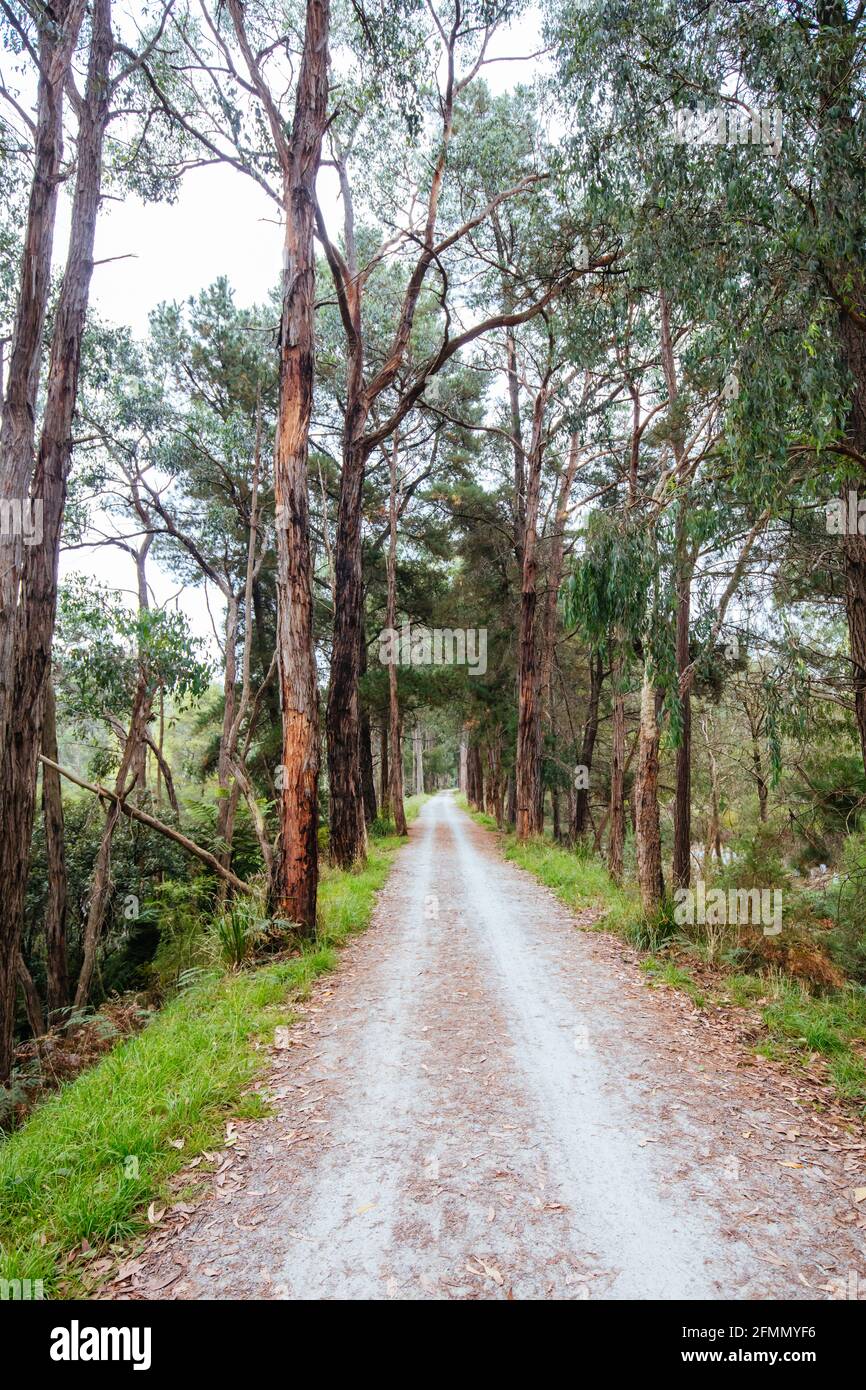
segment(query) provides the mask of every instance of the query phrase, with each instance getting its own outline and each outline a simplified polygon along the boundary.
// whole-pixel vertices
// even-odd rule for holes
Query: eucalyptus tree
[[[59,668],[65,708],[71,719],[103,721],[119,740],[113,801],[109,804],[93,872],[83,942],[83,957],[75,994],[75,1005],[84,1006],[89,996],[110,889],[111,846],[123,803],[128,798],[139,774],[136,755],[153,712],[154,701],[159,690],[175,697],[180,708],[184,701],[199,698],[205,691],[210,671],[180,614],[139,604],[133,611],[111,593],[95,590],[83,581],[68,585],[61,594]]]
[[[493,31],[511,13],[508,4],[455,2],[430,7],[431,72],[419,91],[423,98],[419,134],[410,147],[387,127],[381,110],[355,99],[329,133],[343,208],[342,247],[328,230],[323,212],[318,213],[318,229],[332,273],[344,331],[349,366],[339,514],[335,548],[337,602],[327,716],[332,858],[343,866],[353,863],[364,851],[359,775],[357,693],[361,592],[360,516],[366,461],[422,396],[429,382],[457,352],[488,333],[529,321],[590,266],[574,256],[574,247],[552,267],[545,265],[511,310],[480,314],[461,328],[461,288],[471,235],[512,199],[530,196],[545,176],[531,158],[524,161],[514,181],[500,181],[490,190],[460,187],[461,201],[449,197],[450,152],[456,129],[472,120],[471,87],[479,75]],[[402,267],[404,287],[388,323],[378,325],[383,340],[372,342],[364,296],[385,259],[394,257]],[[410,387],[395,402],[391,389],[410,348],[418,307],[426,301],[440,305],[440,336],[431,354],[417,362]],[[374,249],[358,242],[355,205],[359,198],[358,165],[363,158],[365,197],[376,196],[386,231]],[[383,177],[371,182],[369,154],[374,126],[388,156]]]
[[[37,399],[44,348],[43,336],[48,303],[58,194],[63,178],[64,102],[86,10],[85,0],[62,0],[52,14],[38,6],[5,6],[1,21],[6,48],[30,63],[37,89],[35,121],[14,94],[11,84],[3,83],[3,125],[28,151],[34,166],[20,258],[15,325],[11,338],[0,432],[0,494],[5,502],[19,501],[29,494],[37,416]],[[11,611],[21,568],[21,547],[13,540],[7,542],[0,571],[2,602],[0,609],[0,680],[4,694],[7,687],[12,629]]]
[[[0,734],[2,745],[0,772],[0,857],[7,889],[0,918],[0,1081],[6,1080],[11,1066],[16,974],[35,802],[37,760],[55,614],[58,548],[72,447],[71,432],[81,360],[81,348],[91,279],[96,219],[101,194],[103,143],[116,89],[128,70],[125,60],[117,64],[110,0],[94,0],[91,17],[85,92],[80,94],[67,73],[63,88],[73,91],[78,120],[75,182],[67,256],[53,324],[44,406],[35,458],[32,435],[25,429],[26,450],[4,459],[2,471],[22,508],[31,498],[38,511],[41,532],[40,543],[20,550],[16,536],[3,557],[7,579],[0,587]],[[17,321],[29,342],[44,320],[44,313],[28,303],[27,273],[34,270],[28,261],[21,283]],[[19,375],[25,404],[30,399],[39,375],[25,351]],[[41,342],[32,349],[41,354]]]
[[[183,8],[168,33],[179,57],[173,64],[145,64],[143,70],[167,121],[199,148],[202,159],[225,162],[256,182],[276,204],[284,225],[280,326],[278,336],[279,396],[274,463],[277,569],[277,654],[282,716],[280,830],[271,894],[273,915],[309,935],[315,930],[318,870],[318,689],[314,644],[307,461],[314,374],[315,259],[313,245],[315,189],[328,113],[331,0],[307,0],[305,5],[274,6],[230,0],[226,7],[201,4],[199,13]]]
[[[123,545],[123,533],[149,535],[165,568],[185,586],[212,586],[225,609],[221,633],[214,629],[223,654],[222,722],[216,756],[218,795],[216,831],[224,864],[229,865],[239,796],[246,798],[268,873],[274,864],[271,837],[249,775],[248,756],[275,664],[269,606],[262,601],[273,589],[272,541],[274,520],[270,471],[276,404],[271,308],[238,310],[226,281],[222,279],[185,305],[161,305],[151,316],[151,334],[141,350],[126,338],[107,340],[97,389],[85,399],[83,413],[97,474],[100,508],[114,516],[115,535],[94,524],[99,544]]]
[[[274,468],[278,575],[278,654],[283,730],[280,841],[272,896],[278,915],[311,933],[316,921],[318,835],[318,695],[313,638],[307,484],[307,457],[314,374],[314,282],[313,226],[316,182],[328,107],[328,44],[330,13],[328,0],[308,0],[302,57],[297,83],[294,117],[290,133],[246,37],[244,9],[234,0],[230,0],[230,13],[252,85],[266,116],[280,165],[285,223],[283,298],[280,332],[280,400]]]
[[[612,877],[619,882],[623,874],[625,741],[624,695],[626,690],[628,651],[643,635],[652,567],[644,532],[628,523],[613,505],[592,512],[586,524],[584,542],[565,587],[566,615],[580,628],[590,645],[611,661],[614,714],[611,761],[611,788],[607,863]]]
[[[686,644],[689,549],[718,543],[725,527],[741,536],[746,552],[755,541],[754,527],[769,524],[795,494],[823,498],[862,474],[863,465],[862,232],[864,192],[862,6],[845,3],[748,3],[684,11],[680,5],[639,0],[622,13],[604,5],[554,5],[549,11],[570,99],[584,124],[573,125],[573,136],[598,172],[599,195],[612,207],[632,246],[639,247],[648,233],[664,287],[679,306],[681,317],[711,329],[716,377],[728,373],[732,384],[717,475],[727,475],[729,487],[711,490],[720,513],[698,519],[704,535],[686,540],[695,495],[686,492],[680,514],[678,664],[682,738],[678,753],[674,872],[681,883],[688,872],[688,701],[695,668]],[[864,541],[854,530],[842,537],[853,702],[861,749],[866,752],[866,649]],[[718,611],[731,603],[729,585],[717,588],[705,634],[719,630]],[[741,554],[732,546],[728,564],[742,575]]]
[[[567,411],[562,400],[580,369],[572,365],[550,322],[545,319],[536,368],[538,375],[532,389],[531,433],[527,447],[519,436],[515,442],[525,461],[525,494],[518,545],[520,561],[520,612],[518,677],[518,722],[515,773],[516,811],[516,834],[522,840],[543,830],[542,743],[541,700],[546,692],[548,698],[555,636],[556,598],[562,554],[556,524],[563,522],[568,509],[568,498],[579,456],[578,441],[572,436],[561,496],[554,521],[554,540],[548,584],[548,602],[540,625],[537,619],[539,569],[540,513],[545,456],[563,428]],[[516,367],[518,353],[513,358]]]

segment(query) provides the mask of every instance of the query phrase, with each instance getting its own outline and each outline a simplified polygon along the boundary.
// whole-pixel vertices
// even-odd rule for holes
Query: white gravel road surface
[[[864,1235],[853,1193],[866,1179],[863,1140],[811,1114],[775,1074],[743,1067],[742,1050],[716,1038],[686,997],[648,988],[632,952],[608,935],[577,929],[574,917],[536,880],[502,859],[495,836],[475,825],[447,793],[427,802],[381,893],[372,927],[346,950],[339,972],[316,986],[288,1050],[275,1052],[266,1083],[275,1111],[268,1119],[237,1125],[238,1141],[201,1204],[171,1214],[140,1257],[106,1292],[109,1297],[328,1299],[599,1299],[828,1298],[866,1292]]]

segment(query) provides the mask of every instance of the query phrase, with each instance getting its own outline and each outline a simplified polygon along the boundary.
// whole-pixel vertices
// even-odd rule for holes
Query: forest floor
[[[594,913],[576,918],[529,874],[502,859],[495,836],[472,821],[445,793],[425,805],[381,892],[369,932],[347,945],[339,972],[314,984],[298,1025],[277,1039],[268,1073],[257,1086],[272,1103],[268,1118],[230,1123],[226,1148],[194,1201],[189,1188],[202,1169],[177,1175],[175,1200],[98,1298],[372,1298],[866,1298],[866,1147],[861,1130],[815,1111],[783,1073],[758,1067],[728,1030],[715,1027],[683,992],[648,988],[635,952],[611,934],[574,929],[592,925]]]

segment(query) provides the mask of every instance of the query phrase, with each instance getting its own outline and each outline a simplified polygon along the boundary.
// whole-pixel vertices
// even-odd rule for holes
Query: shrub
[[[265,935],[268,925],[259,906],[253,899],[246,897],[237,897],[224,910],[215,916],[211,929],[216,945],[218,957],[224,966],[232,970],[237,970],[254,955],[257,945]]]
[[[848,837],[843,850],[840,881],[836,889],[829,889],[816,904],[816,911],[826,910],[836,926],[827,934],[827,943],[833,958],[845,973],[862,984],[866,982],[866,832],[860,830]]]

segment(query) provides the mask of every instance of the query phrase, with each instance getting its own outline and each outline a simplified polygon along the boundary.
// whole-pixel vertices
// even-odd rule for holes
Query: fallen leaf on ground
[[[478,1256],[473,1257],[481,1268],[475,1268],[471,1263],[467,1262],[465,1270],[478,1277],[486,1276],[492,1279],[499,1287],[503,1286],[504,1282],[503,1276],[497,1267],[490,1265]]]

